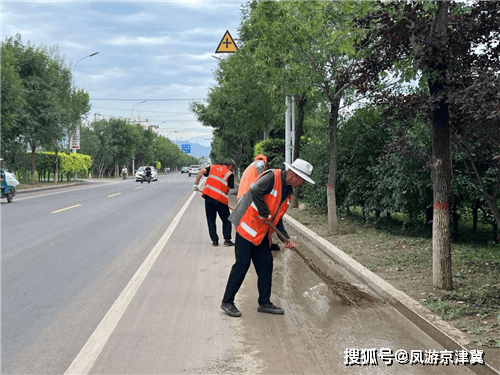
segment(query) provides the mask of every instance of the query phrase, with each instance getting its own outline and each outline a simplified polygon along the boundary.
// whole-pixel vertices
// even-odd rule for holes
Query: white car
[[[135,175],[135,181],[137,182],[141,182],[142,180],[142,176],[144,175],[146,166],[141,166],[137,171]],[[156,169],[152,166],[150,166],[151,170],[151,180],[153,181],[157,181],[158,179],[158,173]]]
[[[188,174],[190,178],[191,176],[192,175],[197,175],[200,170],[200,166],[198,165],[192,165],[189,167]]]

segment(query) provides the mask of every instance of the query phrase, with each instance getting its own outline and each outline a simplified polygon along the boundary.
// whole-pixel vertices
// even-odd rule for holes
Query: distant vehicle
[[[135,175],[135,180],[136,182],[140,182],[143,181],[143,177],[145,173],[145,170],[146,166],[141,166],[137,171]],[[151,170],[151,180],[153,181],[157,181],[158,179],[158,173],[154,167],[152,166],[150,166]]]
[[[186,173],[190,172],[189,171],[189,167],[185,166],[186,167],[182,167],[181,172],[181,174]]]
[[[1,198],[6,198],[8,203],[12,203],[13,198],[16,194],[16,186],[20,183],[16,179],[14,174],[8,172],[3,169],[0,169],[1,194]]]
[[[200,170],[200,166],[198,165],[190,165],[188,173],[189,177],[191,177],[191,175],[197,175]]]

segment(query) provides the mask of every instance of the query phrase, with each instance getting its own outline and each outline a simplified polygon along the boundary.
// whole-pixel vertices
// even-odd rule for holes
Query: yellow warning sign
[[[227,30],[220,42],[215,52],[216,53],[233,53],[235,52],[239,49],[230,34]]]

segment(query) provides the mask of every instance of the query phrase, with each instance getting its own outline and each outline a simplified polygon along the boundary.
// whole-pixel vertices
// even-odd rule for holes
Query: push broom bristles
[[[341,300],[343,305],[349,306],[356,305],[360,305],[364,302],[374,302],[374,299],[369,294],[346,282],[336,280],[321,270],[311,259],[305,256],[295,247],[293,250],[302,258],[312,271],[316,273],[329,288],[334,295],[338,296]],[[272,223],[268,223],[270,226],[282,240],[287,241],[285,237]]]
[[[354,286],[346,282],[339,281],[334,279],[330,276],[322,271],[311,259],[306,257],[295,248],[295,252],[302,257],[311,270],[317,274],[328,287],[334,295],[338,296],[341,300],[343,305],[349,306],[356,305],[360,305],[365,302],[374,302],[373,298],[368,294]]]

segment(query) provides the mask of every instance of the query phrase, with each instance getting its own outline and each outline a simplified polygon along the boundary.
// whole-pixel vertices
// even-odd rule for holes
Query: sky
[[[214,74],[218,60],[228,54],[214,54],[227,29],[237,45],[243,0],[214,1],[141,1],[115,2],[93,1],[23,1],[1,0],[2,41],[19,33],[24,44],[52,47],[57,45],[66,65],[72,69],[76,87],[83,89],[89,93],[92,108],[87,119],[118,118],[134,119],[144,124],[159,125],[161,134],[174,141],[185,141],[210,146],[212,129],[201,125],[188,107],[193,100],[202,101],[206,99],[210,87],[215,85]]]

